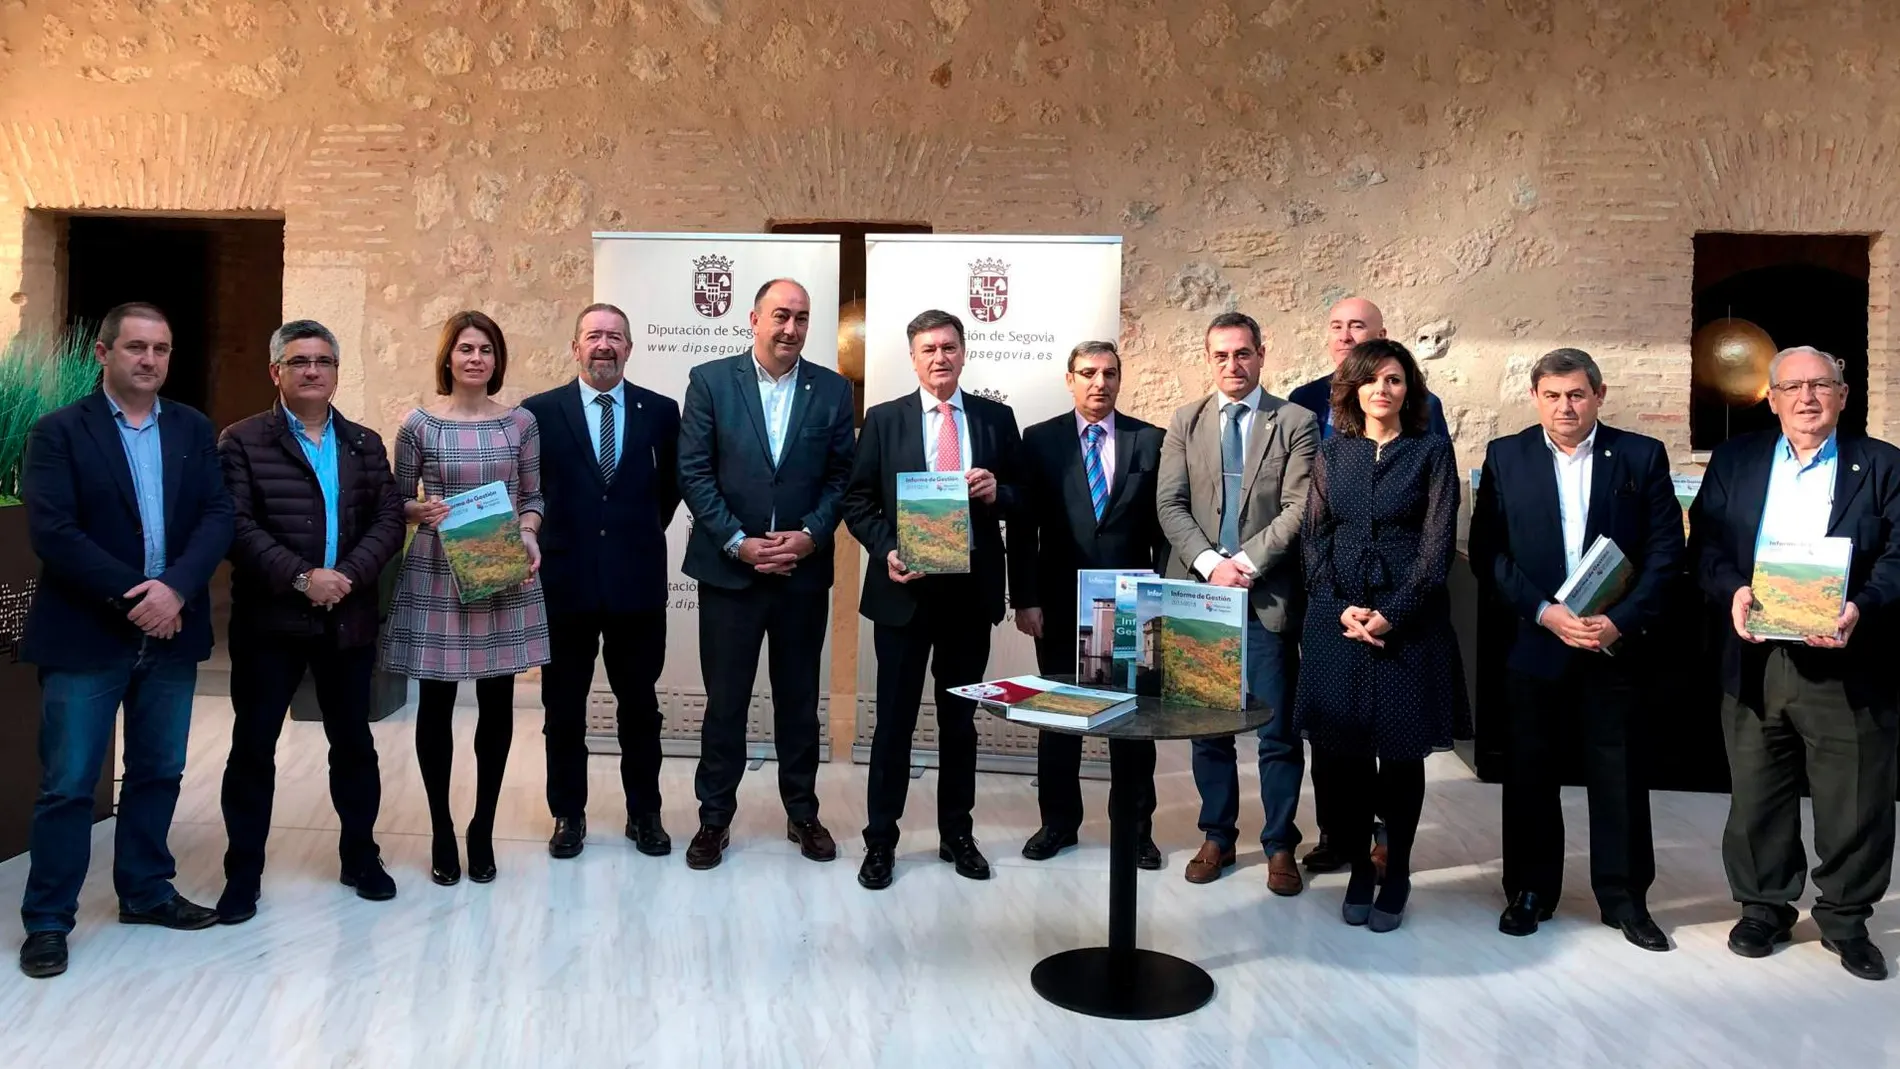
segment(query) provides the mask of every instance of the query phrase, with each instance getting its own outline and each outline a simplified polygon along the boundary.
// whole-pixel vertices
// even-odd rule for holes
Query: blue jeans
[[[1252,615],[1248,616],[1246,682],[1251,698],[1265,703],[1275,715],[1258,730],[1258,756],[1264,819],[1261,841],[1267,854],[1293,849],[1302,838],[1294,821],[1304,773],[1304,749],[1294,729],[1291,705],[1297,671],[1296,632],[1269,632]],[[1234,848],[1238,837],[1239,787],[1235,738],[1227,736],[1193,741],[1192,772],[1202,800],[1198,824],[1207,839],[1225,849]]]
[[[31,864],[21,913],[26,932],[71,931],[89,864],[94,791],[122,703],[125,711],[123,782],[120,791],[114,850],[114,884],[122,910],[147,911],[174,897],[175,863],[167,842],[185,762],[197,666],[191,662],[142,654],[119,667],[97,670],[40,670],[43,699],[39,744],[42,778],[30,835]]]

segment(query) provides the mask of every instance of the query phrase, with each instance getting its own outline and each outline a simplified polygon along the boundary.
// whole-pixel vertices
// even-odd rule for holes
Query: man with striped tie
[[[1073,410],[1025,429],[1019,467],[1018,510],[1009,523],[1010,591],[1017,629],[1035,639],[1039,670],[1045,674],[1074,672],[1077,660],[1078,569],[1160,569],[1167,546],[1155,509],[1155,481],[1164,430],[1116,410],[1122,371],[1117,347],[1111,341],[1086,341],[1071,350],[1065,380],[1076,403]],[[1038,742],[1038,794],[1042,825],[1021,850],[1027,859],[1042,861],[1077,843],[1083,813],[1079,779],[1081,736],[1043,731]],[[1112,810],[1132,803],[1140,821],[1149,821],[1155,806],[1153,779],[1156,751],[1152,742],[1114,740],[1110,742]],[[1138,839],[1137,865],[1158,870],[1163,861],[1148,828]]]
[[[963,391],[959,384],[965,356],[963,324],[955,315],[935,309],[918,314],[906,328],[919,389],[868,408],[844,501],[845,525],[870,555],[859,609],[873,623],[877,665],[876,720],[867,785],[866,855],[857,880],[872,890],[889,887],[910,776],[911,747],[927,666],[936,683],[939,857],[967,879],[989,879],[991,869],[972,838],[976,753],[973,701],[949,694],[947,688],[981,682],[988,663],[991,630],[1004,616],[1005,550],[999,521],[1017,507],[1013,476],[1021,437],[1009,406]],[[897,552],[897,474],[917,471],[964,473],[970,504],[969,572],[961,574],[928,574],[910,568]]]

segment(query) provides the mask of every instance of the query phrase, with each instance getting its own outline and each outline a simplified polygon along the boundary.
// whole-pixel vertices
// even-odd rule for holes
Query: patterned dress
[[[514,674],[550,661],[549,633],[542,588],[538,578],[479,601],[463,604],[434,527],[425,524],[417,529],[404,563],[383,638],[382,659],[385,669],[419,679],[458,681]],[[464,492],[497,480],[505,482],[518,513],[542,512],[538,424],[529,411],[517,407],[501,417],[469,422],[445,420],[418,408],[405,419],[396,439],[395,476],[399,493],[412,497],[419,478],[430,500]]]
[[[1440,434],[1404,435],[1380,449],[1368,438],[1335,436],[1322,443],[1300,535],[1308,594],[1295,705],[1295,727],[1318,748],[1341,754],[1395,760],[1420,759],[1469,734],[1469,715],[1459,648],[1452,628],[1446,580],[1453,554],[1460,487],[1451,441]],[[1392,625],[1378,648],[1344,636],[1340,616],[1349,604],[1379,610]]]

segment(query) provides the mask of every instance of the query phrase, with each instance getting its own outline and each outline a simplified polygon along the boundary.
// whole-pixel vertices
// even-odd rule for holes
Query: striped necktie
[[[1084,455],[1086,476],[1095,517],[1099,523],[1104,514],[1108,493],[1108,488],[1101,453],[1106,430],[1098,423],[1086,426]]]
[[[598,456],[600,473],[604,482],[611,482],[617,465],[617,444],[614,432],[614,397],[605,393],[596,395],[594,401],[600,408],[598,427]]]

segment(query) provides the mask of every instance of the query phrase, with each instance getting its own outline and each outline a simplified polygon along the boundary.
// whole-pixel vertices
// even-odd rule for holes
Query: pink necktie
[[[962,469],[960,443],[954,416],[954,407],[948,403],[940,403],[936,409],[940,416],[940,424],[936,447],[935,471],[957,471]]]

